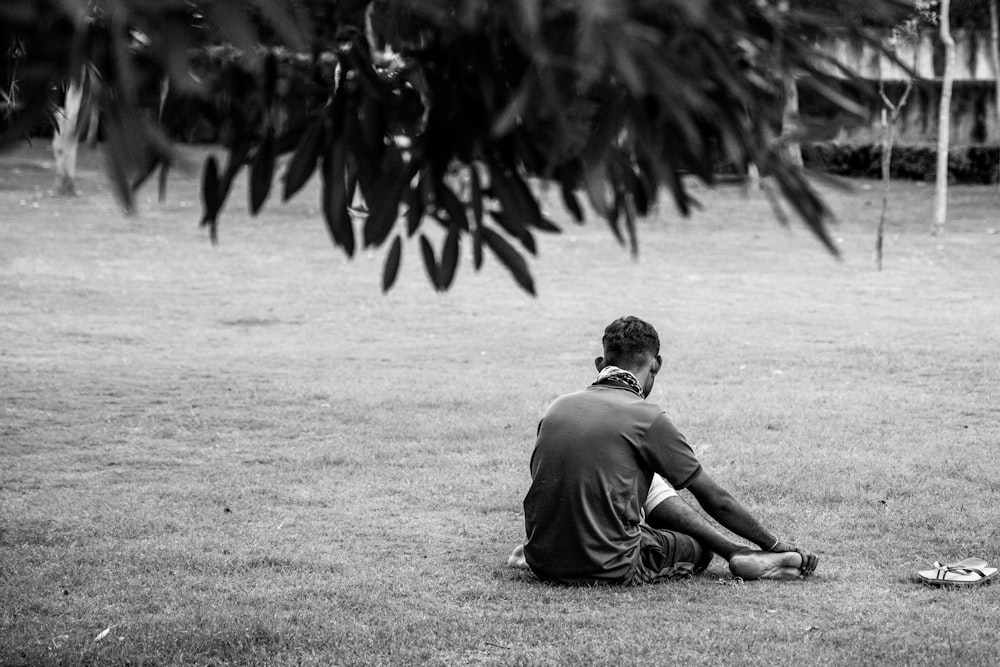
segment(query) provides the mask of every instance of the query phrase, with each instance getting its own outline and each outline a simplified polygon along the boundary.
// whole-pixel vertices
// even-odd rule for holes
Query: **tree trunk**
[[[875,248],[876,256],[876,266],[878,271],[882,271],[884,230],[889,194],[891,178],[891,153],[893,141],[893,127],[889,121],[889,110],[883,107],[881,111],[881,118],[883,133],[881,172],[883,184],[883,195],[880,215],[877,227]]]
[[[950,0],[942,0],[940,7],[940,37],[945,50],[945,60],[941,91],[938,126],[937,159],[933,234],[943,233],[947,217],[948,171],[948,156],[950,140],[950,111],[955,60],[955,43],[950,30]]]
[[[794,72],[790,71],[782,71],[782,89],[784,100],[781,123],[781,138],[784,144],[784,151],[790,162],[800,167],[804,166],[803,162],[800,143],[796,140],[788,138],[798,135],[800,128],[800,111],[798,90]],[[788,13],[791,9],[791,0],[779,0],[778,8],[781,13]]]
[[[789,73],[783,79],[783,84],[785,99],[782,121],[782,135],[786,138],[798,134],[800,127],[799,97],[795,76]],[[796,140],[786,141],[785,149],[791,162],[799,167],[803,167],[803,161],[800,143]]]
[[[903,108],[906,104],[913,87],[913,78],[908,78],[903,92],[895,103],[891,101],[886,93],[880,67],[879,91],[883,104],[881,115],[883,134],[881,172],[883,183],[883,195],[880,216],[876,233],[876,262],[877,270],[882,271],[885,220],[887,211],[891,179],[891,160],[894,141],[894,133],[896,124]],[[916,71],[916,56],[914,56],[913,70]]]
[[[991,57],[995,82],[995,96],[997,127],[996,125],[998,146],[1000,146],[1000,0],[990,0],[989,5],[990,13]],[[1000,187],[1000,157],[998,157],[998,187]]]
[[[71,81],[67,88],[64,107],[56,110],[56,125],[52,145],[54,154],[57,178],[54,190],[56,194],[71,196],[76,195],[75,180],[80,125],[79,120],[83,97],[83,76],[78,80]]]

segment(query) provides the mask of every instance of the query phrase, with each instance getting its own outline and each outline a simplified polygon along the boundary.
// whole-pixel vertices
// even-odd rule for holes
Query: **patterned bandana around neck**
[[[641,398],[645,398],[643,391],[637,379],[633,373],[615,366],[608,366],[601,370],[597,379],[592,385],[610,385],[623,386],[631,390]]]

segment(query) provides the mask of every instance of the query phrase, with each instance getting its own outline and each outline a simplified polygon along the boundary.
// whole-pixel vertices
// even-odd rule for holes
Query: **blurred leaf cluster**
[[[100,75],[92,93],[104,121],[110,176],[125,207],[132,209],[134,188],[158,168],[164,176],[174,154],[147,100],[166,80],[174,94],[195,95],[218,107],[228,122],[225,163],[208,158],[202,175],[203,220],[214,240],[234,177],[248,169],[251,212],[261,211],[278,180],[283,200],[295,195],[315,173],[321,180],[322,212],[334,243],[350,256],[359,248],[389,246],[383,271],[383,289],[393,286],[406,242],[416,241],[433,287],[445,291],[452,283],[466,244],[478,269],[488,249],[529,293],[535,289],[525,256],[536,252],[536,234],[560,231],[540,208],[534,178],[555,184],[570,215],[580,222],[589,208],[606,221],[615,239],[637,251],[636,218],[650,212],[664,192],[685,215],[696,205],[685,185],[685,174],[711,184],[719,163],[759,166],[782,196],[776,211],[789,206],[833,253],[826,231],[827,209],[800,169],[786,159],[779,139],[783,77],[792,76],[850,113],[861,110],[842,85],[851,75],[817,49],[813,37],[833,29],[875,43],[912,8],[894,0],[842,0],[836,3],[757,0],[433,0],[132,0],[5,0],[0,7],[0,44],[11,45],[6,62],[17,61],[17,116],[0,139],[5,145],[17,140],[47,110],[54,89],[89,66]],[[197,52],[225,46],[237,54],[222,67],[206,73],[193,67]],[[293,86],[282,64],[292,57],[306,61],[310,76]],[[308,109],[290,120],[289,107]]]

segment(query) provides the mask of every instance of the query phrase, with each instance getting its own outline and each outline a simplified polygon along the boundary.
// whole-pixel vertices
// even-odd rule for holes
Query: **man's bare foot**
[[[729,560],[729,568],[734,575],[746,579],[762,579],[783,580],[796,579],[802,576],[801,570],[803,562],[801,555],[796,552],[775,553],[749,549],[741,549],[733,554]]]
[[[525,569],[529,569],[524,554],[524,545],[519,543],[515,548],[507,560],[507,566],[515,568]]]

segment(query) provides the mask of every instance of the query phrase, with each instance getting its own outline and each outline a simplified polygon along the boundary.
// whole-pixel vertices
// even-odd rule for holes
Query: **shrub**
[[[873,144],[852,145],[840,143],[826,142],[803,145],[802,149],[804,162],[808,168],[833,174],[852,177],[881,178],[882,145]],[[950,149],[948,162],[949,182],[965,184],[984,184],[997,183],[1000,178],[1000,146],[967,146]],[[901,145],[893,148],[890,170],[892,178],[931,181],[935,180],[937,152],[935,146],[913,146]]]

